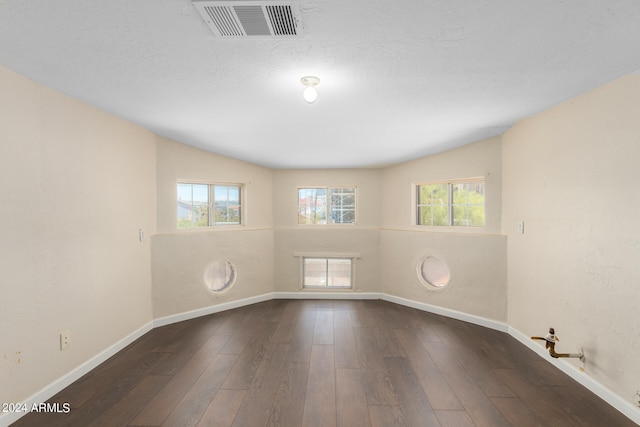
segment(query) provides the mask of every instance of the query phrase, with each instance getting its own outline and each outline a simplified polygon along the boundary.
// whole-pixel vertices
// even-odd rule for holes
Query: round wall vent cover
[[[219,292],[223,291],[231,287],[234,283],[236,279],[236,269],[232,262],[228,260],[215,260],[208,265],[204,273],[204,281],[206,286],[210,291]]]
[[[450,272],[445,262],[438,258],[433,256],[429,256],[419,261],[417,268],[418,277],[423,284],[428,287],[434,289],[441,289],[447,286],[450,280]]]

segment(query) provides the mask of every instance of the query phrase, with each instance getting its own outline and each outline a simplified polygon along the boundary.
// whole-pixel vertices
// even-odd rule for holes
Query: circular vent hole
[[[229,260],[214,260],[207,267],[204,274],[204,281],[206,286],[210,291],[219,292],[223,291],[231,287],[234,283],[236,279],[236,268]]]
[[[450,272],[445,262],[438,258],[433,256],[429,256],[418,262],[418,276],[421,282],[426,286],[433,289],[441,289],[447,286],[450,280]]]

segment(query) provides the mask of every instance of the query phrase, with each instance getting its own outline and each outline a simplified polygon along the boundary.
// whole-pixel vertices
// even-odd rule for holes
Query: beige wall
[[[272,230],[247,230],[245,231],[206,231],[191,233],[160,234],[152,237],[153,306],[155,318],[176,315],[225,303],[266,294],[274,291],[274,247]],[[222,292],[211,292],[205,287],[204,274],[209,264],[217,260],[226,260],[233,262],[237,273],[237,280],[231,288]]]
[[[277,228],[305,228],[315,230],[319,229],[317,225],[300,226],[297,222],[298,187],[329,186],[357,186],[357,224],[353,226],[336,225],[322,228],[357,229],[378,228],[380,224],[381,212],[380,188],[382,172],[378,169],[313,169],[311,170],[275,170],[273,179],[274,185],[273,199],[274,203],[274,223]]]
[[[176,182],[180,180],[202,181],[208,183],[243,183],[245,194],[244,224],[239,228],[242,230],[268,228],[273,227],[272,190],[272,170],[263,167],[197,149],[158,136],[157,141],[157,187],[158,233],[173,233],[177,231]],[[238,226],[223,227],[233,231],[238,231]],[[188,230],[179,230],[181,234],[188,233]]]
[[[638,161],[640,157],[640,76],[634,74],[620,79],[519,123],[505,134],[503,140],[503,231],[508,237],[508,266],[509,324],[526,336],[543,334],[552,325],[561,340],[556,350],[573,352],[584,348],[586,359],[586,374],[629,401],[640,387],[640,227],[638,219],[640,209]],[[517,234],[516,222],[525,221],[525,234]]]
[[[380,193],[381,179],[381,171],[372,169],[337,169],[333,170],[282,170],[274,171],[274,216],[276,228],[275,260],[276,268],[275,290],[282,292],[299,291],[299,259],[295,254],[315,254],[319,255],[356,254],[361,257],[355,261],[355,271],[354,290],[365,292],[378,292],[380,287],[379,276],[379,230],[381,203]],[[357,225],[297,225],[297,188],[306,186],[357,186]]]
[[[200,150],[158,137],[157,146],[157,188],[158,234],[152,237],[153,310],[156,318],[163,317],[203,308],[222,303],[274,292],[274,249],[272,191],[272,170]],[[239,226],[227,226],[188,230],[177,230],[176,183],[180,180],[199,181],[209,183],[242,183],[245,194],[244,224]],[[210,262],[226,258],[235,265],[237,272],[237,281],[227,292],[211,293],[205,286],[204,273]]]
[[[506,323],[507,307],[506,280],[506,239],[500,235],[502,168],[500,138],[492,138],[450,151],[386,168],[383,173],[382,190],[381,273],[381,290],[386,293],[419,302],[430,304]],[[438,227],[415,226],[414,202],[415,184],[419,183],[469,177],[484,177],[486,188],[486,228]],[[443,290],[430,291],[418,280],[417,265],[425,256],[435,256],[443,260],[448,265],[451,275],[450,285]]]
[[[382,228],[404,230],[465,233],[478,234],[499,234],[501,230],[502,166],[501,153],[501,139],[497,137],[470,144],[456,149],[389,167],[383,170],[383,183]],[[421,183],[463,178],[484,177],[486,186],[486,228],[469,228],[459,227],[443,229],[443,227],[428,227],[415,225],[415,210],[406,208],[415,204],[414,195],[415,185]]]
[[[0,67],[0,336],[0,402],[20,402],[125,337],[152,321],[149,241],[139,242],[138,229],[143,228],[149,236],[155,231],[155,137],[147,131],[41,86]],[[59,333],[64,330],[71,331],[71,347],[63,351],[59,350]]]

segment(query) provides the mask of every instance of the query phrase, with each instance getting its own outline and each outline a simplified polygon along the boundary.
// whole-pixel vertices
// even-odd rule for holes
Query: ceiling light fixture
[[[301,82],[305,87],[303,92],[303,96],[306,102],[310,103],[314,103],[317,99],[318,95],[316,88],[320,81],[318,77],[312,76],[306,76],[301,78]]]

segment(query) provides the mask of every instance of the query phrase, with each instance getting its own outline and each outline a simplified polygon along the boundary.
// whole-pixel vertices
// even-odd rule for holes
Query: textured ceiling
[[[640,68],[640,0],[472,0],[354,0],[342,1],[300,0],[304,38],[295,39],[254,39],[226,40],[215,38],[190,0],[55,0],[0,0],[0,65],[99,108],[139,124],[160,135],[207,150],[275,168],[311,168],[372,167],[391,164],[438,152],[503,132],[516,121]],[[314,105],[303,102],[301,76],[316,75],[321,79],[318,100]]]

